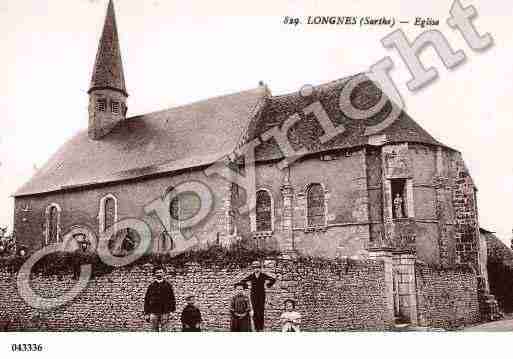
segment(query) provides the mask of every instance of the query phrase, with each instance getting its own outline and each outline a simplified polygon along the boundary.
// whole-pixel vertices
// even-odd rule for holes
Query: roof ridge
[[[261,106],[264,94],[260,87],[215,97],[173,108],[182,110],[174,111],[169,109],[138,116],[140,121],[120,121],[103,141],[93,141],[87,135],[87,131],[80,130],[64,143],[36,173],[14,193],[14,197],[27,196],[119,182],[129,180],[137,180],[148,177],[211,164],[236,150],[242,132],[246,130],[246,125]],[[175,120],[179,120],[179,125],[167,125]]]
[[[357,74],[345,76],[345,77],[340,78],[327,82],[322,83],[315,85],[310,85],[315,89],[322,89],[337,85],[350,79],[365,73],[357,73]],[[300,93],[301,90],[297,90],[299,91],[290,92],[282,94],[270,96],[271,100],[276,99],[288,97],[292,95],[296,95]],[[304,85],[307,86],[309,85]]]
[[[258,88],[254,88],[226,94],[216,96],[202,99],[192,102],[180,105],[174,107],[170,107],[162,109],[135,115],[126,118],[126,120],[131,120],[140,118],[146,116],[156,115],[168,112],[172,110],[176,110],[208,102],[214,100],[218,100],[227,97],[239,95],[245,93],[260,91],[262,89]]]

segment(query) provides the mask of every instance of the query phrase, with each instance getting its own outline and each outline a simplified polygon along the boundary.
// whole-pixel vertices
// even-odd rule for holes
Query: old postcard
[[[85,355],[96,355],[99,343],[109,351],[123,356],[162,355],[175,346],[174,355],[212,356],[215,343],[226,348],[222,357],[243,355],[261,358],[268,344],[281,356],[337,355],[326,348],[346,341],[386,343],[367,350],[389,351],[392,356],[412,333],[422,332],[422,343],[448,339],[457,331],[471,340],[474,331],[513,331],[513,160],[511,156],[513,72],[512,6],[508,3],[461,0],[422,2],[399,1],[328,1],[290,0],[249,2],[234,1],[116,0],[1,0],[0,9],[3,80],[0,84],[0,354],[12,358],[25,351],[65,358],[78,348]],[[422,356],[413,340],[408,349]]]

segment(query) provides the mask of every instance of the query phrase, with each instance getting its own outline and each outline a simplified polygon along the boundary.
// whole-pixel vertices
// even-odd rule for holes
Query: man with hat
[[[234,286],[236,290],[236,295],[232,298],[231,303],[230,309],[231,317],[231,332],[251,332],[251,324],[250,317],[252,313],[251,305],[249,299],[245,293],[245,289],[247,289],[247,285],[241,282],[237,282]]]
[[[190,295],[185,298],[187,302],[187,304],[183,310],[181,315],[182,329],[183,332],[200,332],[201,330],[200,325],[202,321],[201,314],[200,310],[194,305],[194,301],[195,297],[192,295]]]
[[[253,322],[256,331],[263,331],[264,327],[264,318],[265,306],[266,292],[265,287],[269,288],[273,286],[276,280],[272,277],[266,274],[261,271],[261,264],[255,261],[252,265],[254,272],[240,282],[244,283],[251,282],[251,303],[254,311]]]
[[[164,268],[161,266],[155,266],[153,269],[153,274],[155,279],[149,286],[145,295],[144,310],[146,321],[151,322],[153,331],[162,331],[163,328],[167,323],[169,319],[169,313],[175,311],[176,305],[174,293],[172,285],[164,279]]]

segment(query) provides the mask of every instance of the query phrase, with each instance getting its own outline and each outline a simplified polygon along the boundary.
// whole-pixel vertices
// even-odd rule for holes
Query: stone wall
[[[358,255],[365,251],[369,241],[369,207],[381,208],[381,202],[369,204],[365,156],[364,148],[359,150],[331,152],[329,156],[317,155],[307,156],[297,161],[287,171],[279,170],[277,163],[259,163],[256,168],[256,187],[267,189],[272,193],[274,202],[274,229],[272,235],[266,241],[267,247],[271,249],[286,250],[293,245],[293,249],[305,256],[320,256],[329,258]],[[325,225],[310,229],[307,224],[307,189],[313,182],[323,186],[326,206]],[[251,237],[249,222],[244,216],[238,219],[237,226],[242,237]],[[284,206],[283,189],[285,184],[290,198],[289,209]],[[289,213],[285,224],[283,214],[287,209]]]
[[[305,255],[330,257],[358,255],[365,251],[369,241],[369,211],[373,211],[373,221],[381,221],[381,197],[375,194],[370,204],[368,194],[365,149],[349,151],[340,151],[321,161],[321,155],[311,156],[296,162],[288,171],[290,192],[287,221],[283,221],[284,203],[283,188],[286,171],[280,170],[277,162],[260,163],[255,167],[256,189],[267,189],[273,198],[273,232],[265,237],[266,241],[258,247],[287,251],[294,244],[294,249]],[[59,240],[63,239],[72,230],[78,226],[86,228],[98,238],[100,233],[101,199],[108,194],[117,199],[117,220],[129,218],[142,219],[150,226],[153,238],[160,238],[164,229],[155,214],[148,215],[144,209],[152,201],[164,195],[170,189],[185,181],[200,181],[212,190],[214,204],[210,215],[193,229],[196,237],[205,242],[234,240],[239,237],[251,240],[256,244],[254,222],[248,214],[239,215],[233,210],[245,201],[233,200],[229,184],[216,176],[207,176],[199,169],[149,178],[31,196],[15,198],[14,222],[19,243],[34,251],[44,246],[46,226],[45,211],[50,204],[54,203],[60,207]],[[306,188],[313,183],[319,183],[325,188],[326,216],[326,225],[319,230],[306,229]],[[235,227],[234,233],[228,233],[231,226]],[[244,190],[240,189],[241,197],[245,199]]]
[[[275,286],[267,291],[266,327],[272,330],[279,330],[279,317],[283,310],[283,301],[288,297],[297,300],[297,308],[303,315],[303,330],[311,331],[354,330],[384,330],[389,328],[392,322],[392,314],[387,303],[383,262],[370,260],[365,261],[288,260],[287,259],[265,261],[265,272],[277,278]],[[146,288],[152,281],[150,264],[131,268],[119,269],[90,281],[88,287],[72,302],[60,308],[46,312],[38,311],[26,305],[17,292],[15,276],[0,269],[0,322],[11,321],[10,330],[22,329],[60,331],[146,331],[150,329],[143,316],[143,301]],[[170,329],[179,329],[179,315],[185,304],[184,296],[195,293],[204,320],[205,329],[215,331],[229,330],[229,302],[234,293],[233,284],[250,273],[249,269],[209,268],[194,263],[182,268],[168,268],[168,279],[173,283],[177,300],[177,312],[172,316]],[[32,286],[36,292],[46,297],[61,295],[75,283],[71,277],[46,277],[34,276]]]
[[[435,268],[420,264],[416,264],[415,269],[417,296],[417,309],[419,325],[424,326],[447,328],[453,328],[478,322],[480,318],[477,283],[477,279],[474,271],[470,268],[463,267],[451,268]]]
[[[477,208],[477,203],[475,186],[467,168],[460,154],[454,154],[452,161],[452,169],[453,173],[451,177],[454,181],[453,200],[453,204],[455,216],[455,227],[456,261],[459,263],[469,263],[473,265],[476,270],[480,270],[479,261],[479,232]]]
[[[208,177],[199,169],[195,171],[176,173],[172,176],[166,175],[149,179],[110,184],[99,187],[91,187],[40,195],[15,198],[14,226],[16,231],[18,243],[26,246],[31,250],[36,250],[44,246],[45,236],[45,210],[52,203],[58,204],[61,209],[59,225],[59,241],[62,241],[68,232],[77,226],[88,228],[95,236],[99,237],[100,202],[103,197],[109,194],[117,198],[117,219],[136,218],[142,220],[149,225],[152,233],[152,238],[159,238],[164,230],[164,226],[155,213],[147,214],[144,208],[157,199],[161,198],[171,189],[186,181],[198,181],[212,188],[213,206],[211,213],[206,219],[194,227],[194,235],[203,242],[215,242],[218,236],[223,237],[227,231],[225,201],[228,195],[228,187],[226,182],[220,178],[212,176]]]
[[[184,181],[199,181],[211,188],[214,202],[211,214],[193,229],[195,236],[203,242],[219,241],[227,243],[244,238],[260,247],[285,252],[293,248],[303,255],[333,258],[344,256],[366,256],[368,247],[376,247],[384,240],[393,242],[386,245],[400,249],[414,250],[418,259],[431,265],[451,266],[457,263],[473,263],[478,269],[479,257],[478,220],[474,185],[460,154],[446,148],[408,143],[401,143],[375,147],[363,147],[306,156],[286,170],[281,170],[276,161],[257,163],[255,170],[256,189],[266,189],[272,196],[272,231],[256,232],[255,215],[239,214],[236,209],[243,203],[246,195],[240,187],[235,197],[230,185],[216,176],[206,176],[201,168],[154,177],[26,197],[16,197],[14,221],[18,242],[35,251],[43,245],[46,231],[45,211],[52,202],[61,207],[59,227],[59,241],[77,226],[86,227],[98,238],[100,230],[101,199],[110,194],[117,198],[119,220],[130,218],[143,219],[150,226],[153,238],[162,238],[164,228],[154,213],[149,216],[144,209],[147,205]],[[325,226],[307,227],[307,189],[313,182],[323,185],[325,202]],[[408,218],[393,219],[392,213],[391,181],[405,180],[404,202]],[[164,246],[156,244],[155,249],[160,252]]]

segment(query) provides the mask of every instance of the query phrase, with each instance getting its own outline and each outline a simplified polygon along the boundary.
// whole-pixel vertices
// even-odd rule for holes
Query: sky
[[[232,1],[116,0],[115,5],[128,93],[128,116],[172,107],[207,98],[257,87],[259,81],[264,81],[275,95],[297,91],[305,84],[316,85],[364,71],[387,55],[395,62],[391,75],[405,102],[407,112],[423,127],[441,142],[461,151],[478,189],[479,220],[482,227],[495,232],[504,242],[510,242],[513,225],[513,123],[512,119],[513,81],[513,34],[510,23],[513,16],[513,7],[509,2],[461,0],[463,6],[474,5],[479,15],[474,21],[479,34],[490,33],[495,44],[486,51],[479,53],[472,51],[459,33],[446,24],[452,1],[415,2],[404,0],[371,1],[367,0],[287,0]],[[13,205],[12,194],[73,134],[87,127],[88,88],[108,0],[0,0],[0,164],[0,226],[9,225],[12,229]],[[411,76],[396,50],[384,48],[379,40],[400,27],[411,41],[425,30],[434,29],[441,31],[455,50],[462,49],[468,60],[454,70],[447,70],[431,48],[423,51],[421,57],[427,66],[436,66],[440,78],[421,90],[412,93],[405,85]],[[283,25],[284,16],[305,18],[309,16],[385,16],[411,22],[393,28],[385,26],[364,27],[354,26],[306,25]],[[441,25],[428,28],[413,26],[415,17],[438,19]]]

